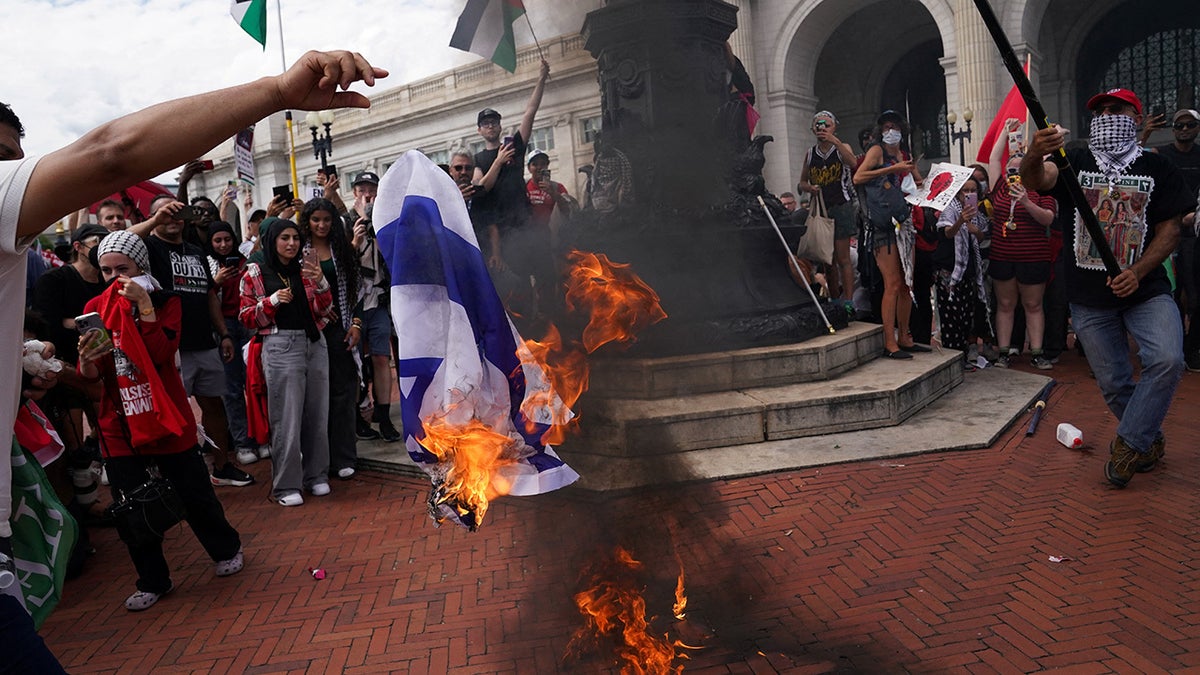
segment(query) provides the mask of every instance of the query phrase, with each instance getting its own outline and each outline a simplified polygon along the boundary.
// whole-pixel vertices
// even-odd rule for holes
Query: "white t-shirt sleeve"
[[[11,474],[10,447],[19,398],[21,375],[22,330],[24,321],[23,302],[6,302],[0,310],[0,438],[9,439],[0,445],[0,536],[11,536],[9,521],[11,514]],[[33,237],[17,241],[17,230],[22,202],[31,175],[37,163],[37,158],[0,162],[0,299],[25,298],[26,272],[26,250]]]

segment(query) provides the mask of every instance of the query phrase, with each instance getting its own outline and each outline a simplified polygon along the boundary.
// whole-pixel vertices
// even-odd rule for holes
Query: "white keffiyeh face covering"
[[[1137,142],[1137,129],[1134,119],[1126,115],[1106,114],[1093,117],[1090,127],[1089,145],[1099,167],[1111,186],[1115,186],[1122,173],[1142,154],[1142,148]]]

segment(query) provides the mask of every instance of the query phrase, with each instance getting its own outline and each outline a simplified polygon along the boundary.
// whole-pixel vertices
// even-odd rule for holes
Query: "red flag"
[[[1005,121],[1011,118],[1015,118],[1024,124],[1028,116],[1028,111],[1024,101],[1015,84],[1005,98],[989,127],[980,145],[976,160],[986,165],[989,161],[992,150],[1002,130]],[[1002,165],[1006,164],[1008,159],[1007,149],[1003,155]],[[1030,69],[1030,64],[1028,59],[1024,67],[1028,76]]]

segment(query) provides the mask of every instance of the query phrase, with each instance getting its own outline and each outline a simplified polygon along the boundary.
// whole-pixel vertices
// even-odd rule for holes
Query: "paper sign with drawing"
[[[913,194],[906,196],[906,200],[911,204],[923,207],[929,207],[939,211],[944,210],[961,189],[974,170],[970,167],[966,167],[945,163],[936,163],[931,166],[929,174],[925,179],[922,188]]]

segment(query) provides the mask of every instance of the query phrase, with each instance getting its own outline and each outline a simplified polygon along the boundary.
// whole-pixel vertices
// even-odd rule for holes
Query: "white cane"
[[[763,210],[778,236],[790,260],[796,271],[804,282],[803,285],[808,292],[813,301],[815,306],[826,326],[830,334],[837,333],[829,321],[822,308],[819,300],[812,289],[811,284],[803,272],[798,260],[793,252],[790,248],[782,232],[761,196],[757,198]]]

